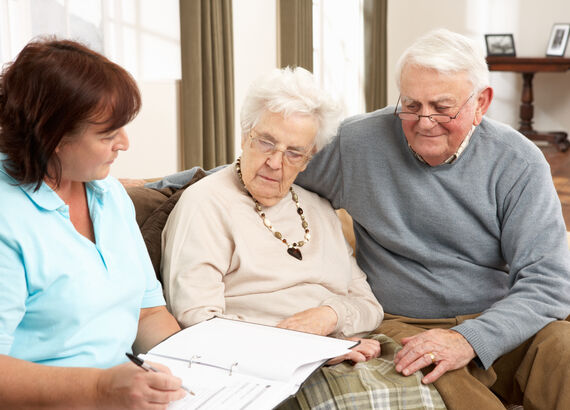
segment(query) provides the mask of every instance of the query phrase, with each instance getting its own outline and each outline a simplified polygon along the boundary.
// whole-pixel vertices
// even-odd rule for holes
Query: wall
[[[277,43],[276,34],[276,1],[258,0],[233,0],[234,53],[235,107],[235,125],[236,145],[235,152],[237,157],[241,153],[240,138],[239,114],[241,106],[249,85],[254,79],[276,67],[277,63],[276,47]]]
[[[432,29],[442,27],[461,33],[479,42],[484,50],[484,34],[495,33],[513,33],[517,56],[526,57],[544,57],[553,23],[570,22],[570,2],[566,0],[433,0],[429,2],[414,0],[388,0],[388,100],[392,105],[397,101],[398,93],[394,79],[394,67],[400,54],[415,38]],[[538,73],[533,80],[534,102],[534,128],[540,130],[564,130],[570,133],[570,72],[562,73]],[[490,81],[495,92],[495,96],[487,115],[518,128],[519,103],[523,77],[519,74],[491,72]],[[570,56],[570,48],[567,48],[566,57]]]
[[[125,178],[151,178],[174,173],[180,170],[179,145],[180,140],[179,107],[179,80],[167,80],[169,81],[138,82],[143,103],[140,113],[125,129],[129,137],[130,147],[127,151],[121,152],[111,169],[111,174],[116,177]]]

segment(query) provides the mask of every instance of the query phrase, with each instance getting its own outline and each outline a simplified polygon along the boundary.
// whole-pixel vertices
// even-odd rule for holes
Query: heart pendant
[[[287,253],[292,256],[299,260],[302,260],[302,255],[299,249],[298,248],[290,247],[288,248],[287,249]]]

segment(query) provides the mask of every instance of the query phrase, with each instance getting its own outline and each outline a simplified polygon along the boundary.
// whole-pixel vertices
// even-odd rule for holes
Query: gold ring
[[[426,354],[430,357],[432,363],[435,363],[436,359],[436,357],[434,353],[432,352]]]

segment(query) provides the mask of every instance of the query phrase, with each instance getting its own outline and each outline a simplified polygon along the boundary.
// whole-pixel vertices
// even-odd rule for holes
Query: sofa
[[[162,282],[160,271],[161,255],[161,238],[162,230],[170,213],[178,200],[186,188],[207,175],[200,168],[189,183],[178,189],[167,188],[159,189],[153,189],[142,186],[130,186],[128,180],[122,180],[131,199],[135,207],[137,223],[140,229],[151,259],[157,278]],[[341,220],[343,232],[350,245],[355,249],[355,238],[352,223],[352,218],[344,209],[337,210],[337,214]]]
[[[165,188],[157,190],[142,186],[142,180],[135,180],[139,182],[133,185],[129,180],[121,180],[125,186],[127,191],[133,202],[135,208],[137,221],[149,253],[157,277],[162,281],[160,273],[161,253],[161,236],[162,230],[170,213],[178,200],[186,188],[207,175],[200,168],[189,183],[179,189]],[[342,227],[345,237],[354,250],[355,248],[355,238],[351,216],[343,209],[339,209],[337,214],[342,223]],[[568,242],[570,248],[570,232],[568,232]]]
[[[162,282],[160,271],[161,257],[161,238],[162,230],[170,213],[178,200],[186,188],[207,175],[202,170],[198,170],[189,183],[178,189],[167,188],[159,189],[146,188],[139,183],[138,186],[130,186],[128,180],[123,180],[126,189],[133,202],[136,213],[136,218],[151,259],[157,278]],[[345,238],[355,250],[355,238],[352,223],[352,219],[348,213],[344,210],[340,209],[337,214],[342,223],[342,227]],[[508,410],[522,409],[522,406],[512,405],[505,405]],[[570,232],[568,232],[568,240],[570,248]]]
[[[161,238],[162,230],[170,213],[178,200],[186,188],[207,175],[200,168],[189,183],[179,189],[165,188],[159,190],[144,187],[139,183],[134,186],[130,186],[129,180],[122,180],[130,197],[133,202],[135,208],[137,221],[149,253],[157,278],[162,281],[160,273],[161,253]],[[337,214],[341,222],[344,235],[349,244],[355,249],[355,238],[352,223],[352,219],[348,213],[343,209],[338,209]],[[568,242],[570,250],[570,232],[568,232]]]

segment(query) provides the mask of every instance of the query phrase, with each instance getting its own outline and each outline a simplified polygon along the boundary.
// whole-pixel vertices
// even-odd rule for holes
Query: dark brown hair
[[[6,67],[0,76],[0,151],[6,155],[4,166],[7,172],[21,184],[35,184],[35,190],[39,189],[45,177],[53,178],[58,185],[61,177],[61,165],[54,151],[64,136],[73,136],[89,124],[105,124],[105,132],[120,128],[136,117],[141,105],[141,97],[135,81],[130,74],[118,65],[83,45],[73,41],[49,38],[32,41],[24,47],[15,60]],[[55,175],[48,174],[51,161]]]

